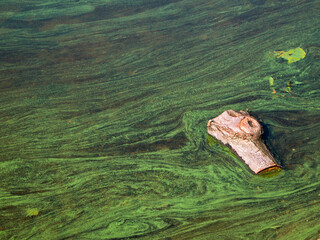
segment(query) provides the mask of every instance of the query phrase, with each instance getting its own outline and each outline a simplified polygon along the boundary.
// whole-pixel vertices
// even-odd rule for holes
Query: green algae
[[[58,6],[54,7],[54,5],[47,7],[44,6],[36,8],[31,10],[20,12],[15,13],[10,16],[9,20],[13,20],[28,21],[32,20],[33,21],[43,20],[55,18],[62,16],[75,16],[88,13],[93,11],[94,10],[94,6],[90,5],[79,4],[78,6],[64,7],[63,8]]]
[[[317,239],[319,234],[319,123],[319,77],[318,24],[316,1],[254,1],[262,4],[257,8],[244,1],[153,1],[136,3],[95,1],[88,7],[77,7],[85,2],[43,2],[32,9],[34,2],[14,1],[9,5],[3,6],[1,16],[1,32],[0,145],[1,162],[0,205],[0,239],[112,239],[116,238],[163,239]],[[206,122],[227,109],[242,110],[247,109],[264,124],[267,144],[286,170],[270,178],[256,176],[226,148],[207,142]],[[266,53],[279,49],[290,49],[290,46],[301,46],[309,55],[295,64],[289,64],[265,57]],[[291,93],[281,91],[290,80],[301,83],[291,86]],[[27,216],[26,209],[39,209],[39,214],[33,217]],[[266,77],[274,78],[272,87]],[[270,91],[271,87],[278,91],[274,94]]]
[[[289,51],[283,51],[275,52],[275,54],[277,58],[281,58],[287,60],[289,65],[290,64],[299,61],[304,58],[305,58],[306,54],[306,53],[302,48],[298,47],[298,48],[287,50]]]
[[[30,208],[26,209],[26,215],[32,217],[37,216],[39,214],[39,210],[35,208]]]

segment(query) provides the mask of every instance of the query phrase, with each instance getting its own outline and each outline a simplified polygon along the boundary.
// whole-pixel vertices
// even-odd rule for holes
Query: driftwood
[[[217,117],[210,120],[207,125],[207,133],[214,137],[232,149],[249,167],[255,174],[272,170],[278,170],[282,167],[277,163],[275,159],[264,143],[261,137],[263,130],[259,122],[246,111],[237,112],[233,110],[227,110]]]

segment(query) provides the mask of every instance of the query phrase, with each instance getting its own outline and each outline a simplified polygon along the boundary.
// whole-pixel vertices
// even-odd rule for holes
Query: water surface
[[[81,1],[15,1],[0,2],[0,188],[0,239],[284,239],[320,239],[320,156],[319,148],[320,132],[320,87],[319,0],[294,0],[288,1],[266,0],[198,0],[160,0],[113,1],[109,0]],[[206,131],[206,122],[227,109],[242,110],[246,109],[263,123],[265,142],[285,170],[270,179],[256,176],[232,153],[220,145],[209,146]],[[299,47],[305,50],[306,57],[294,63],[275,57],[274,51],[287,51]]]

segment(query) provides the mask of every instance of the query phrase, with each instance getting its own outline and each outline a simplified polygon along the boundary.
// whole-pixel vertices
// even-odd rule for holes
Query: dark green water
[[[0,1],[0,239],[215,239],[240,239],[315,240],[320,238],[320,122],[320,31],[320,2],[316,0],[222,0],[178,0],[172,1],[166,0],[22,1]],[[247,109],[264,124],[266,143],[285,170],[270,179],[256,176],[236,157],[220,145],[209,146],[206,133],[206,122],[227,109],[242,110]],[[307,53],[305,58],[291,64],[274,56],[273,51],[285,51],[300,47]],[[275,82],[270,87],[270,77]]]

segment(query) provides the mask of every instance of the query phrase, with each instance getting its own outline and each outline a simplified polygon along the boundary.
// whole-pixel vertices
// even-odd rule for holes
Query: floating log
[[[207,133],[214,137],[233,150],[249,167],[255,174],[270,171],[277,171],[281,170],[281,166],[277,163],[275,159],[264,143],[261,137],[263,130],[259,122],[246,111],[241,111],[237,112],[233,110],[227,110],[217,117],[210,120],[207,125]]]

